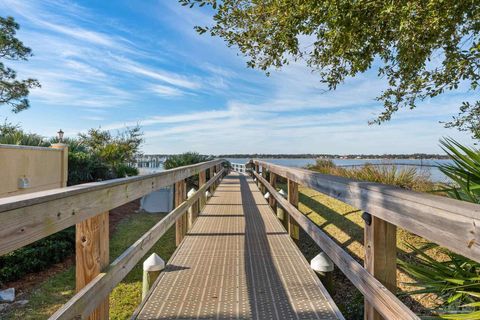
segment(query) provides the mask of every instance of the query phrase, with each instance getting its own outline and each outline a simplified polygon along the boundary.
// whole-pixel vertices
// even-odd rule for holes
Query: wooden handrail
[[[143,196],[162,187],[168,186],[224,162],[225,161],[221,159],[182,167],[148,175],[117,179],[56,189],[9,197],[0,199],[0,256],[5,254],[83,221],[100,213],[105,212]]]
[[[480,263],[480,205],[456,200],[445,197],[411,191],[391,186],[375,183],[358,181],[336,176],[322,174],[303,169],[286,167],[257,160],[252,161],[257,165],[261,165],[263,170],[267,170],[278,175],[347,203],[372,215],[420,236]]]
[[[63,319],[67,320],[79,317],[83,319],[90,315],[101,302],[106,298],[113,289],[132,269],[141,259],[177,220],[198,200],[202,197],[206,190],[221,178],[225,170],[222,168],[215,176],[207,182],[197,191],[193,195],[183,202],[147,232],[110,264],[106,271],[99,274],[85,287],[75,295],[64,305],[51,316],[50,319]]]
[[[254,170],[253,175],[264,185],[270,194],[284,210],[286,210],[290,216],[294,218],[298,224],[314,241],[332,260],[337,266],[385,319],[420,319],[381,283],[327,235],[313,222],[281,195],[276,190],[270,183]]]

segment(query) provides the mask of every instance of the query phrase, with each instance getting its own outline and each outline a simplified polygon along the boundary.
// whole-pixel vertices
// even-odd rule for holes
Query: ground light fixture
[[[160,273],[165,267],[165,263],[163,259],[155,253],[153,253],[143,262],[143,270],[142,293],[142,300],[145,299],[153,284],[158,277]]]
[[[333,281],[332,272],[334,269],[334,264],[330,258],[323,252],[321,252],[311,260],[310,265],[313,270],[317,273],[320,279],[328,291],[332,294],[333,288]]]

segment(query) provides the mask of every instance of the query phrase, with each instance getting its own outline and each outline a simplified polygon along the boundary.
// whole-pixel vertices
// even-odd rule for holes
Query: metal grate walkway
[[[171,259],[153,291],[141,307],[136,319],[344,319],[303,256],[273,213],[252,179],[232,172],[220,184],[192,228]]]

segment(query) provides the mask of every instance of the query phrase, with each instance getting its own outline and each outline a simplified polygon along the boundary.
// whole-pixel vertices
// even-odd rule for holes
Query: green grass
[[[9,313],[2,315],[2,319],[16,319],[29,320],[46,319],[72,297],[75,291],[75,274],[74,267],[70,267],[68,270],[58,273],[40,285],[27,298],[29,303],[21,307],[17,307],[9,311]],[[141,303],[142,277],[142,263],[139,263],[113,291],[110,296],[110,319],[129,319],[134,310]],[[113,261],[118,256],[164,216],[159,214],[156,215],[141,213],[129,216],[120,222],[110,241],[110,260]],[[145,258],[154,252],[161,256],[166,262],[175,250],[175,240],[174,227],[172,227],[155,245]]]

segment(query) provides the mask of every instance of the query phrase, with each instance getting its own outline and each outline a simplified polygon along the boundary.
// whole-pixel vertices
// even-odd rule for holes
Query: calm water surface
[[[430,174],[431,180],[437,182],[447,182],[448,178],[443,175],[437,167],[429,167],[432,166],[436,166],[453,162],[450,160],[436,160],[396,159],[389,160],[381,159],[333,159],[334,163],[339,166],[356,166],[363,165],[367,163],[376,164],[391,164],[393,163],[403,165],[411,165],[422,170],[427,170]],[[305,159],[261,159],[264,161],[284,166],[293,167],[304,167],[308,165],[315,164],[316,159]],[[156,168],[139,168],[141,174],[146,174],[163,171],[163,167]],[[243,158],[227,158],[228,161],[242,164],[246,163],[251,159]]]
[[[331,159],[337,166],[356,166],[363,165],[367,163],[376,164],[390,164],[397,163],[395,164],[405,165],[409,164],[413,166],[429,172],[432,180],[436,182],[445,182],[449,179],[436,167],[428,167],[431,166],[435,166],[452,163],[452,160],[430,160],[426,159],[422,160],[412,159],[393,159],[389,160],[381,159]],[[304,167],[308,165],[315,164],[316,160],[312,158],[310,159],[261,159],[264,161],[284,166],[293,167]],[[243,158],[227,158],[228,161],[236,163],[245,163],[249,161],[249,159]]]

